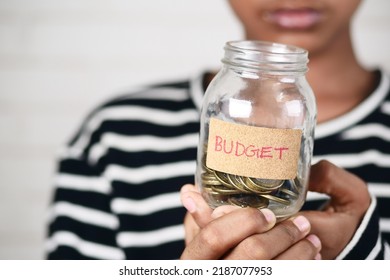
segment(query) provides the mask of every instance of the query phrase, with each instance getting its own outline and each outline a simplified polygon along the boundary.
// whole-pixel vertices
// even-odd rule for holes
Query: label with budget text
[[[292,179],[297,176],[297,172],[302,134],[302,130],[298,129],[285,129],[258,127],[239,124],[224,121],[211,117],[210,121],[206,163],[207,167],[219,171],[240,176],[269,179]]]

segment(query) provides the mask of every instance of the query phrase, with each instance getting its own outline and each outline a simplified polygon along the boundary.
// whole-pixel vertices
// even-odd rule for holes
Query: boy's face
[[[328,46],[336,40],[343,39],[347,39],[350,25],[350,20],[360,4],[361,0],[229,0],[231,6],[234,11],[243,24],[247,39],[271,41],[300,46],[307,49],[313,54]]]

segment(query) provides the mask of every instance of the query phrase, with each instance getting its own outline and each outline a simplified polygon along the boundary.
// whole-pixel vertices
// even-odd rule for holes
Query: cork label
[[[210,121],[206,163],[207,167],[219,171],[240,176],[269,179],[281,179],[285,180],[295,178],[297,175],[298,161],[299,157],[302,133],[301,129],[282,129],[258,127],[232,123],[223,121],[212,117]]]

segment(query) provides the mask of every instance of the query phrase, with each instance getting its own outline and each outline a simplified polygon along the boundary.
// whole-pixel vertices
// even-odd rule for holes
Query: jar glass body
[[[205,199],[212,208],[224,205],[236,205],[244,207],[268,208],[274,212],[278,220],[287,218],[299,211],[305,200],[312,157],[314,129],[316,121],[316,106],[313,92],[305,77],[307,61],[307,52],[297,47],[258,41],[235,41],[226,43],[222,67],[210,84],[203,99],[195,181]]]

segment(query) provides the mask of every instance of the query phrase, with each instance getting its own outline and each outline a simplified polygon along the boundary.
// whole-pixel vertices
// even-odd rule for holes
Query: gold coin
[[[221,185],[221,183],[215,178],[216,177],[210,174],[205,173],[201,175],[202,183],[204,185]]]
[[[204,191],[208,193],[210,193],[208,194],[215,192],[212,190],[212,186],[210,185],[204,185],[203,188]],[[215,194],[217,194],[216,192]]]
[[[211,187],[213,191],[218,193],[219,194],[225,194],[223,195],[232,194],[238,194],[242,193],[238,190],[233,188],[229,188],[222,185],[213,185]]]
[[[264,198],[258,196],[252,195],[245,195],[243,196],[233,196],[229,198],[228,202],[234,205],[242,207],[247,207],[260,208],[258,209],[264,208],[268,206],[268,200]]]
[[[245,188],[245,183],[243,182],[242,177],[237,175],[227,174],[228,181],[229,181],[231,185],[240,191],[244,193],[250,193],[246,187]]]
[[[214,170],[208,167],[207,166],[204,161],[202,166],[208,173],[212,173]]]
[[[299,193],[298,187],[299,188],[301,187],[301,183],[298,177],[298,176],[294,178],[291,184],[292,186],[292,187],[296,193]]]
[[[244,180],[246,184],[245,183],[245,187],[250,191],[259,194],[267,194],[272,192],[274,190],[270,189],[266,189],[256,184],[254,184],[252,180],[249,179],[251,178],[246,177]]]
[[[279,191],[283,193],[292,197],[293,198],[297,198],[298,196],[298,194],[290,190],[285,188],[281,188]]]
[[[254,186],[256,186],[262,189],[273,190],[277,189],[278,188],[283,185],[284,181],[285,180],[277,180],[265,179],[253,178],[247,177],[248,182]]]
[[[268,199],[279,203],[282,204],[286,205],[290,205],[290,201],[286,199],[280,198],[276,196],[266,194],[264,195],[260,195],[263,197]]]
[[[201,182],[205,185],[214,186],[221,186],[221,183],[217,180],[204,180]]]
[[[206,187],[208,188],[204,188],[204,191],[210,195],[219,195],[219,193],[214,191],[211,187]]]
[[[216,179],[213,173],[210,173],[206,172],[201,174],[202,179]]]
[[[222,185],[229,187],[231,187],[231,183],[229,181],[227,177],[227,174],[222,172],[216,171],[214,171],[215,178],[220,181]]]

